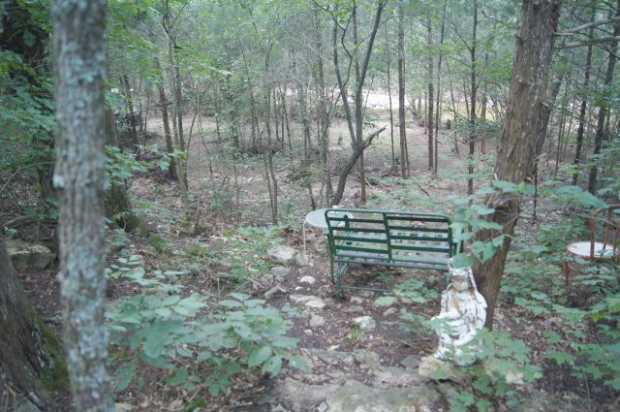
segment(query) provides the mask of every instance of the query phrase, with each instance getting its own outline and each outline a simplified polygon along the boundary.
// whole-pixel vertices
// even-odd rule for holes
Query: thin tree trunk
[[[609,112],[609,105],[607,101],[602,99],[599,107],[597,125],[595,136],[593,156],[594,160],[590,170],[588,181],[588,191],[594,195],[597,188],[598,162],[596,158],[601,152],[605,131],[605,126],[606,118]],[[613,36],[614,40],[609,43],[609,53],[608,64],[604,83],[607,96],[613,81],[614,72],[617,56],[618,36],[620,36],[620,0],[617,0],[615,17],[617,19],[614,24]]]
[[[57,70],[56,97],[59,128],[56,165],[54,181],[61,191],[59,236],[60,242],[60,260],[61,298],[63,302],[64,342],[74,403],[77,411],[115,411],[114,403],[106,371],[107,351],[107,335],[104,323],[106,278],[104,273],[105,263],[105,231],[103,202],[105,167],[104,145],[105,141],[104,91],[106,1],[55,0],[52,9],[54,27]]]
[[[164,87],[165,82],[164,81],[163,75],[158,57],[155,57],[155,67],[159,77],[158,82],[159,102],[161,109],[163,127],[166,146],[166,150],[169,156],[168,173],[171,179],[178,180],[176,161],[174,155],[175,150],[169,120],[168,107],[169,103],[167,99]]]
[[[444,1],[442,16],[442,20],[440,32],[439,53],[438,57],[437,80],[437,93],[436,108],[435,129],[434,164],[434,175],[437,176],[438,172],[438,139],[441,120],[441,74],[443,55],[443,48],[445,33],[445,25],[447,9],[447,0]]]
[[[136,116],[134,108],[133,99],[130,82],[127,75],[123,74],[121,77],[121,82],[123,86],[124,92],[125,97],[127,105],[127,114],[130,128],[131,142],[135,149],[139,145],[138,136],[136,121]]]
[[[404,36],[404,3],[402,0],[398,7],[398,75],[399,121],[400,156],[401,168],[401,176],[404,178],[408,177],[409,164],[408,153],[406,145],[406,128],[405,105],[405,59]]]
[[[386,24],[384,25],[385,41],[386,45],[385,50],[386,67],[387,81],[388,103],[389,107],[390,131],[391,162],[391,168],[393,172],[396,168],[395,150],[394,143],[394,120],[393,111],[391,83],[391,52],[390,47],[388,25]]]
[[[473,176],[474,172],[474,165],[476,126],[476,93],[477,89],[476,78],[476,50],[478,18],[478,0],[474,0],[473,5],[473,15],[472,42],[470,50],[471,60],[471,101],[470,108],[471,112],[470,117],[469,155],[468,158],[468,195],[473,194],[474,188],[474,180]]]
[[[433,45],[432,36],[432,16],[430,10],[427,19],[427,39],[428,65],[427,73],[428,79],[427,103],[428,101],[427,122],[428,150],[428,170],[435,171],[434,164],[434,145],[433,136],[434,128],[433,124],[434,120],[434,90],[433,79],[434,75],[433,72],[434,62],[432,52]]]
[[[560,11],[560,0],[523,0],[521,27],[517,36],[512,79],[509,95],[507,113],[503,129],[494,172],[497,180],[520,183],[531,177],[535,168],[537,147],[540,131],[546,128],[544,121],[549,119],[542,111],[548,103],[548,73],[550,69],[554,38],[554,33],[557,29]],[[488,197],[486,204],[495,210],[487,219],[502,226],[500,231],[488,230],[478,233],[477,238],[482,241],[488,241],[500,235],[504,235],[501,245],[493,257],[485,262],[477,264],[474,270],[478,287],[487,302],[487,311],[486,326],[492,328],[495,310],[506,258],[519,214],[520,206],[520,198],[513,193],[499,192]]]

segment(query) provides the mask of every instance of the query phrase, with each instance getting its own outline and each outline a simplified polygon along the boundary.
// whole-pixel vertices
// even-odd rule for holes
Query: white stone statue
[[[433,357],[440,360],[453,362],[460,366],[472,364],[478,359],[479,350],[474,339],[485,324],[487,304],[483,296],[479,293],[470,267],[454,268],[451,261],[449,264],[450,282],[446,290],[442,293],[440,314],[432,319],[439,337],[439,346]]]

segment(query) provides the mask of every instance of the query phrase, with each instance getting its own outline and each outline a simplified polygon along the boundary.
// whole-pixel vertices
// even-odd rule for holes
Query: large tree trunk
[[[0,394],[9,394],[7,384],[42,410],[53,409],[49,402],[53,391],[68,389],[67,373],[60,341],[40,320],[35,311],[26,298],[6,250],[4,240],[0,237]],[[0,397],[0,402],[4,400]]]
[[[57,70],[56,96],[59,131],[54,182],[61,191],[59,236],[60,242],[60,272],[64,327],[64,342],[74,403],[78,411],[114,411],[114,406],[105,366],[107,358],[107,338],[104,323],[105,284],[104,265],[104,215],[103,204],[105,160],[103,149],[105,138],[104,105],[105,33],[106,1],[55,0],[52,8],[54,28]]]
[[[495,179],[517,183],[525,181],[534,172],[538,135],[547,127],[543,122],[549,119],[544,115],[547,98],[548,79],[554,41],[553,35],[557,27],[560,8],[560,0],[523,0],[521,27],[517,39],[507,113],[503,128],[495,169]],[[487,326],[492,327],[495,309],[506,258],[519,214],[520,200],[514,193],[505,194],[497,193],[487,198],[487,205],[496,210],[488,219],[499,224],[503,227],[500,234],[496,231],[486,231],[479,233],[478,238],[482,240],[488,240],[501,234],[505,235],[504,240],[494,256],[489,260],[476,266],[475,270],[476,278],[480,291],[487,301]]]

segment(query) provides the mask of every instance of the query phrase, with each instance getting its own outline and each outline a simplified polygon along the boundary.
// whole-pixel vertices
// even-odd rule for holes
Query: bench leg
[[[336,264],[335,277],[336,293],[339,298],[344,298],[344,293],[342,285],[342,279],[344,275],[348,268],[348,263],[344,263],[338,262]]]

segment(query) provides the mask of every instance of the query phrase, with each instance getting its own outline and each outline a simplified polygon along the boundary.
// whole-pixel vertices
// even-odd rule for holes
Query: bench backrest
[[[438,261],[443,261],[457,253],[457,248],[452,241],[452,231],[450,227],[450,219],[445,215],[394,211],[359,209],[328,209],[325,214],[328,231],[328,240],[331,253],[337,256],[347,256],[354,260],[356,257],[381,261],[390,261],[395,264],[399,263],[424,262],[434,263]]]

